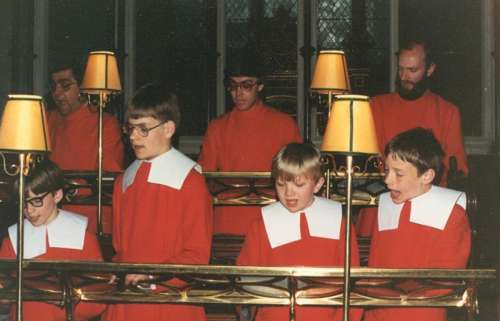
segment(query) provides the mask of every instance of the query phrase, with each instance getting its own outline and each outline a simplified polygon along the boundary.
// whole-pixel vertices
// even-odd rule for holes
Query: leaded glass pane
[[[296,17],[297,17],[297,1],[295,0],[265,0],[264,4],[265,8],[264,7],[265,14],[264,12],[265,17],[271,17],[276,15],[276,11],[279,10],[285,10],[289,12],[291,16]]]
[[[350,73],[352,88],[355,93],[371,95],[387,91],[389,87],[389,33],[389,2],[385,0],[318,0],[318,7],[317,31],[318,37],[318,50],[327,49],[338,49],[346,52]]]
[[[318,47],[321,49],[340,49],[342,48],[351,29],[352,22],[351,13],[352,9],[350,0],[333,1],[329,0],[320,0],[318,4]]]

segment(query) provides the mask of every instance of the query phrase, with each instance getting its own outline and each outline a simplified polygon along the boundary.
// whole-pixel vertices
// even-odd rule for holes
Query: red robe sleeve
[[[246,235],[244,243],[241,249],[238,257],[236,261],[236,265],[241,266],[258,266],[267,264],[261,258],[261,253],[260,249],[262,248],[261,242],[267,241],[262,238],[262,233],[259,228],[259,220],[253,222]]]
[[[2,241],[2,243],[0,249],[0,258],[3,259],[12,259],[16,258],[16,255],[11,243],[10,239],[7,235]]]
[[[75,320],[89,320],[98,316],[103,313],[106,308],[106,304],[98,303],[80,302],[75,306],[74,314]],[[83,252],[80,260],[101,261],[103,260],[99,243],[96,236],[92,233],[86,232]]]
[[[203,176],[197,173],[194,176],[192,172],[188,177],[189,181],[184,183],[181,203],[186,205],[183,215],[183,225],[180,227],[184,242],[182,251],[175,256],[171,257],[167,263],[184,264],[208,264],[210,256],[213,218],[211,197],[206,186]]]
[[[451,113],[449,114],[448,121],[444,124],[447,128],[443,132],[445,136],[443,140],[443,148],[447,157],[445,161],[446,166],[447,170],[449,167],[449,157],[453,156],[456,158],[458,170],[463,171],[466,176],[468,173],[467,157],[465,151],[463,140],[461,125],[461,117],[457,108],[453,108]]]
[[[436,254],[433,261],[432,268],[465,268],[469,258],[471,247],[471,230],[467,215],[462,207],[456,204],[451,215],[439,239],[435,244],[435,247],[432,252]]]
[[[207,129],[207,131],[203,139],[202,145],[199,157],[198,162],[202,167],[203,171],[215,171],[219,169],[217,162],[217,146],[221,146],[220,139],[214,123],[210,123]]]
[[[120,235],[121,237],[120,229],[121,229],[120,225],[121,197],[122,193],[121,188],[122,190],[123,175],[120,175],[115,181],[113,191],[112,201],[113,221],[113,233],[112,242],[115,254],[112,260],[117,262],[121,261],[120,257],[121,251],[121,244]]]

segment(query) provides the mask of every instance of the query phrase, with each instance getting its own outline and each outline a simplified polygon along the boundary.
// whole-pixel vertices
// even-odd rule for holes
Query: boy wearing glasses
[[[172,139],[180,120],[177,97],[162,85],[148,84],[137,91],[129,104],[126,114],[127,124],[123,129],[130,138],[130,142],[137,158],[115,182],[113,197],[113,244],[116,254],[113,259],[116,262],[168,264],[207,264],[210,256],[212,225],[212,204],[203,176],[199,173],[197,164],[172,146]],[[110,304],[102,319],[108,321],[136,320],[153,321],[186,320],[205,320],[203,307],[176,304]],[[129,286],[148,287],[152,290],[157,286],[150,275],[128,274],[120,281]]]
[[[77,64],[65,62],[53,67],[51,75],[51,94],[56,108],[48,113],[48,124],[52,148],[51,159],[59,165],[63,170],[82,171],[97,171],[98,161],[98,116],[97,107],[90,105],[86,99],[81,96],[79,86],[81,79],[80,69]],[[105,171],[122,171],[124,152],[119,123],[110,113],[103,113],[103,167]],[[64,205],[65,209],[83,214],[89,218],[89,230],[95,232],[97,219],[97,206],[79,205]],[[107,206],[103,208],[103,223],[105,232],[110,233],[111,208]]]
[[[240,57],[226,71],[225,85],[232,98],[233,104],[232,110],[211,122],[205,135],[198,161],[204,171],[270,171],[272,159],[282,146],[291,142],[302,142],[302,138],[296,123],[293,118],[264,104],[260,96],[264,88],[257,63],[253,57]],[[214,232],[223,233],[244,235],[249,225],[259,214],[259,207],[247,206],[243,207],[219,207],[215,208]]]
[[[24,231],[24,259],[56,259],[94,261],[101,261],[102,257],[99,245],[95,235],[87,231],[87,218],[77,214],[58,209],[57,205],[63,197],[63,189],[65,185],[65,180],[62,172],[55,163],[47,159],[37,164],[30,174],[25,178]],[[23,307],[23,319],[27,321],[36,320],[65,320],[65,310],[59,306],[42,302],[24,302]],[[16,259],[18,230],[16,224],[8,227],[8,236],[4,240],[0,249],[0,258]],[[103,312],[105,305],[90,303],[80,303],[76,305],[74,320],[89,320]],[[16,320],[16,308],[14,304],[11,309],[10,320]]]

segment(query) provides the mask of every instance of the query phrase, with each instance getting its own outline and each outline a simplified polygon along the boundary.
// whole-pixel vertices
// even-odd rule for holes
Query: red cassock
[[[198,162],[202,167],[204,171],[270,171],[273,158],[282,147],[291,142],[302,142],[302,137],[296,123],[293,118],[272,108],[259,103],[247,111],[233,110],[216,119],[210,123],[205,136]],[[244,235],[250,223],[258,217],[260,207],[245,206],[243,207],[216,207],[215,211],[214,232],[219,233],[224,233]]]
[[[431,129],[445,152],[445,169],[444,173],[446,176],[449,165],[449,157],[453,156],[456,157],[458,169],[468,174],[467,159],[464,148],[461,126],[461,120],[460,113],[457,107],[432,92],[427,91],[423,96],[415,100],[404,100],[397,93],[393,93],[374,97],[370,102],[373,112],[381,154],[386,145],[393,137],[402,132],[417,127],[421,127]],[[446,183],[446,177],[442,178]]]
[[[212,225],[212,204],[203,176],[194,169],[197,164],[173,148],[149,162],[136,160],[115,183],[113,198],[113,245],[117,255],[112,259],[116,262],[170,264],[208,264],[210,253]],[[166,304],[110,304],[102,319],[108,321],[136,320],[151,321],[162,321],[181,320],[192,321],[205,320],[203,307],[188,305]]]
[[[396,93],[392,93],[374,97],[370,102],[376,127],[377,135],[381,154],[383,154],[385,146],[393,137],[402,132],[417,127],[421,127],[432,130],[437,139],[440,143],[445,153],[443,174],[440,185],[445,186],[447,183],[447,177],[449,166],[449,158],[453,156],[456,158],[458,170],[468,173],[467,158],[464,147],[461,126],[461,120],[460,113],[457,107],[434,93],[427,91],[423,96],[415,100],[404,100]],[[370,236],[374,224],[376,213],[376,209],[367,209],[362,211],[356,228],[359,235],[364,236]]]
[[[102,257],[99,244],[95,235],[85,231],[87,220],[85,217],[64,211],[60,211],[59,215],[49,224],[50,228],[33,228],[29,221],[25,220],[25,258],[44,260],[59,260],[92,261],[102,261]],[[23,321],[61,321],[66,320],[65,308],[53,304],[38,302],[27,302],[23,304]],[[74,320],[80,321],[89,320],[96,317],[104,311],[106,306],[104,304],[79,302],[76,306],[74,312]],[[0,249],[0,258],[16,259],[16,255],[15,246],[17,238],[17,224],[9,228],[10,238],[5,238]],[[10,320],[16,320],[16,307],[14,304],[11,309]],[[58,244],[51,246],[51,234]],[[57,225],[60,225],[55,229],[52,228]]]
[[[88,104],[84,104],[79,108],[68,116],[63,116],[57,111],[50,112],[48,116],[48,124],[52,149],[51,158],[62,170],[85,171],[96,171],[98,167],[98,113],[90,108]],[[123,168],[124,149],[121,137],[121,132],[119,123],[113,116],[108,113],[104,113],[103,118],[103,169],[106,171],[121,171]],[[62,208],[85,215],[89,218],[89,231],[95,232],[97,221],[97,206],[66,205]],[[107,234],[111,232],[111,208],[107,206],[103,208],[103,220],[104,230]]]
[[[344,262],[345,234],[345,226],[340,203],[315,196],[314,204],[300,213],[290,213],[278,202],[262,208],[261,217],[254,221],[247,233],[245,242],[237,261],[237,265],[252,266],[305,266],[328,267],[343,267]],[[342,320],[343,314],[343,308],[324,307],[296,306],[296,321]],[[256,321],[289,321],[289,307],[261,307],[257,309]],[[351,237],[351,264],[359,267],[359,256],[356,238],[352,232]],[[360,320],[362,313],[361,309],[351,309],[350,320]],[[337,290],[342,294],[343,288],[340,281],[340,285]]]
[[[374,232],[371,243],[369,262],[369,267],[398,268],[450,268],[461,269],[466,267],[470,252],[471,242],[471,229],[464,209],[465,195],[449,189],[433,186],[430,191],[412,200],[399,205],[393,204],[387,193],[382,195],[377,220],[377,228]],[[365,321],[381,320],[388,321],[446,321],[446,308],[378,308],[365,311]],[[444,293],[418,290],[418,284],[407,283],[400,286],[409,294],[422,295],[442,294]]]

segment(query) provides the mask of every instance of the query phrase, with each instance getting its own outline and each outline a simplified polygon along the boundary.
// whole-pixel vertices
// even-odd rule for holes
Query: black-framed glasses
[[[256,81],[250,80],[244,80],[246,81],[238,82],[230,81],[226,89],[230,92],[235,91],[239,88],[246,91],[249,91],[258,84]]]
[[[124,134],[131,136],[134,130],[136,129],[138,133],[141,137],[147,137],[150,131],[153,130],[166,123],[166,121],[164,121],[154,126],[149,128],[144,125],[132,125],[130,124],[124,125],[122,129]]]
[[[50,89],[53,93],[54,92],[56,91],[58,86],[60,86],[63,91],[66,92],[70,90],[73,85],[77,85],[75,81],[63,80],[64,81],[53,82],[52,81],[50,85]]]
[[[33,207],[42,207],[43,205],[43,201],[46,196],[52,192],[47,192],[39,196],[30,198],[24,200],[24,206],[26,209],[28,204],[32,206]]]

